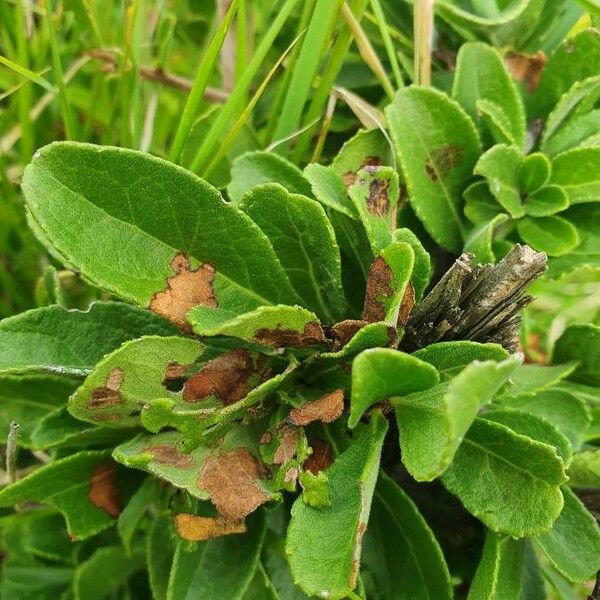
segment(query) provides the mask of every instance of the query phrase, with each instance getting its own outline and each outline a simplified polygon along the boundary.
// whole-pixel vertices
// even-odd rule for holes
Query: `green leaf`
[[[439,376],[435,368],[429,364],[410,355],[393,349],[383,348],[374,348],[363,352],[356,357],[352,364],[352,388],[350,413],[348,421],[348,426],[353,429],[359,422],[363,414],[374,404],[382,401],[391,396],[405,395],[428,389],[439,383]]]
[[[521,592],[524,544],[524,540],[514,540],[507,536],[500,535],[491,531],[487,531],[482,556],[467,596],[467,600],[522,600]]]
[[[549,185],[529,195],[526,199],[524,205],[526,214],[533,217],[542,217],[552,215],[568,208],[569,204],[569,199],[566,192],[562,187],[555,185]]]
[[[416,481],[429,481],[441,475],[450,465],[465,434],[471,426],[481,407],[490,402],[493,396],[507,379],[519,362],[519,358],[515,356],[498,363],[492,361],[474,362],[466,367],[451,380],[425,391],[390,399],[391,404],[395,407],[400,437],[403,464]]]
[[[476,112],[480,117],[481,121],[489,131],[494,142],[501,144],[516,144],[514,136],[511,130],[512,126],[509,116],[505,112],[497,103],[489,100],[477,100],[476,105]]]
[[[295,501],[291,511],[291,520],[287,531],[286,550],[294,581],[307,593],[338,600],[349,595],[356,586],[361,552],[362,537],[368,522],[372,498],[378,474],[380,454],[388,423],[381,413],[377,412],[372,415],[370,424],[359,427],[350,445],[334,462],[327,472],[331,491],[331,507],[317,509],[307,505],[299,498]]]
[[[579,147],[592,147],[597,146],[600,142],[600,110],[596,109],[582,114],[575,114],[548,140],[543,145],[543,150],[547,155],[552,157],[569,150]]]
[[[194,332],[201,336],[209,337],[216,336],[228,336],[255,343],[278,347],[291,346],[299,346],[324,343],[324,335],[316,315],[300,306],[294,306],[277,305],[259,307],[253,311],[240,315],[236,315],[222,309],[197,306],[188,313],[188,320],[191,324]]]
[[[432,273],[432,266],[430,256],[416,235],[409,228],[399,228],[394,231],[393,236],[394,241],[408,243],[412,247],[414,254],[414,263],[411,277],[416,303],[421,299],[430,281]]]
[[[574,450],[578,450],[582,445],[591,420],[588,408],[584,402],[572,394],[559,389],[551,389],[544,391],[534,391],[516,396],[502,396],[499,400],[503,406],[514,408],[542,417],[551,423],[568,438]]]
[[[267,183],[279,183],[291,193],[312,197],[310,185],[303,175],[299,168],[279,155],[274,153],[262,151],[256,151],[243,154],[234,160],[231,171],[231,181],[227,187],[228,196],[234,204],[238,204],[244,195],[256,186]]]
[[[135,303],[153,308],[181,325],[181,313],[200,303],[217,304],[223,308],[254,308],[261,304],[294,302],[297,298],[268,240],[250,219],[233,206],[224,202],[217,190],[190,172],[146,153],[117,148],[65,142],[52,144],[38,151],[24,174],[23,188],[31,216],[66,262],[79,269],[92,283]],[[196,284],[196,293],[181,296],[172,290],[190,286],[190,278]],[[98,235],[102,240],[101,246],[87,243],[90,235]]]
[[[160,497],[160,489],[156,480],[147,478],[133,495],[119,516],[117,522],[117,528],[124,547],[129,552],[131,552],[131,542],[134,534],[145,514],[153,503],[157,501]]]
[[[562,491],[564,499],[564,506],[560,515],[549,531],[535,538],[536,542],[554,567],[569,580],[582,583],[592,578],[600,568],[600,528],[595,518],[590,514],[582,503],[568,487],[563,486]]]
[[[191,549],[186,542],[179,542],[176,550],[169,581],[167,600],[190,600],[202,598],[202,600],[242,600],[249,589],[259,563],[259,556],[265,533],[265,522],[263,514],[259,511],[247,520],[247,533],[224,536],[196,544]]]
[[[315,201],[303,196],[289,193],[278,184],[266,184],[255,188],[243,197],[239,207],[254,221],[271,242],[279,260],[302,301],[303,305],[317,313],[325,322],[332,323],[341,318],[345,310],[345,305],[341,281],[341,262],[334,231],[322,207]]]
[[[478,263],[483,264],[493,264],[496,260],[493,247],[496,229],[509,220],[509,216],[505,214],[497,214],[492,220],[479,226],[470,232],[465,241],[464,252],[473,254]]]
[[[472,175],[474,165],[481,151],[480,143],[473,123],[456,102],[433,88],[410,87],[400,90],[386,112],[390,130],[401,164],[403,176],[408,188],[411,205],[429,233],[439,244],[450,251],[457,252],[462,248],[463,237],[462,206],[462,193]]]
[[[600,147],[592,147],[588,148],[577,148],[561,153],[552,160],[552,183],[559,185],[564,189],[571,204],[600,201]]]
[[[464,214],[474,225],[486,225],[497,216],[501,212],[501,208],[490,191],[486,181],[480,180],[472,184],[466,188],[463,194],[465,201]]]
[[[390,600],[449,600],[453,597],[448,568],[439,545],[427,523],[410,497],[388,476],[382,471],[376,486],[369,526],[365,535],[362,564],[374,578],[380,597]]]
[[[554,346],[552,357],[552,363],[561,363],[569,361],[579,361],[579,366],[569,377],[574,381],[588,385],[600,387],[600,327],[589,324],[568,326]]]
[[[361,129],[351,138],[345,142],[331,164],[331,168],[348,183],[352,181],[358,171],[365,166],[394,166],[392,150],[388,141],[380,129],[365,130]]]
[[[89,451],[79,453],[51,462],[11,485],[0,490],[0,506],[11,506],[26,500],[50,505],[62,513],[65,517],[70,536],[75,539],[85,539],[113,525],[119,507],[116,501],[118,497],[117,470],[110,460],[110,453],[106,451]]]
[[[497,27],[511,22],[517,19],[527,8],[532,0],[514,0],[508,3],[495,1],[491,3],[487,2],[482,4],[478,3],[473,3],[474,10],[470,11],[462,8],[461,3],[457,3],[451,0],[438,0],[435,6],[436,12],[445,20],[450,24],[460,28],[485,27]]]
[[[399,188],[397,172],[390,167],[365,167],[357,172],[355,181],[348,189],[348,193],[364,226],[374,254],[378,254],[392,242],[392,232],[395,228],[396,206],[399,199]]]
[[[573,449],[567,437],[553,424],[540,416],[534,415],[526,411],[515,409],[493,409],[482,414],[482,418],[507,426],[513,431],[522,435],[544,443],[554,448],[565,464],[569,464],[573,454]]]
[[[316,163],[311,163],[306,166],[304,170],[304,176],[310,182],[313,196],[325,207],[330,208],[351,218],[357,218],[356,210],[347,193],[342,176],[337,173],[330,167],[326,167]]]
[[[569,485],[574,488],[591,489],[600,489],[600,449],[589,450],[575,454],[568,471],[569,479]]]
[[[600,33],[594,29],[588,29],[566,39],[561,44],[550,57],[542,72],[539,84],[529,107],[529,115],[530,121],[539,118],[544,119],[556,105],[562,96],[576,82],[598,74],[600,63]]]
[[[563,506],[563,498],[559,487],[566,479],[563,463],[552,447],[514,432],[504,425],[478,418],[473,423],[455,455],[454,460],[442,477],[442,481],[449,491],[457,496],[468,511],[482,521],[489,529],[516,537],[536,535],[548,530],[557,518]]]
[[[467,340],[459,340],[461,341],[439,342],[425,347],[414,352],[413,356],[434,366],[440,374],[443,380],[451,378],[474,361],[502,361],[510,355],[500,344],[490,343],[480,343]]]
[[[467,42],[461,46],[457,58],[457,64],[453,84],[452,95],[454,99],[458,101],[475,122],[479,121],[477,102],[481,100],[492,102],[498,107],[509,126],[510,142],[520,147],[523,145],[525,132],[525,115],[523,105],[514,83],[508,72],[498,51],[489,45],[479,42]]]
[[[67,401],[68,396],[76,389],[78,382],[67,378],[44,374],[32,374],[23,376],[5,375],[0,377],[0,441],[5,444],[11,422],[19,423],[19,431],[18,444],[23,447],[30,447],[35,444],[32,441],[32,435],[40,420],[50,414]]]
[[[520,365],[514,370],[511,376],[511,387],[506,391],[506,395],[513,396],[546,390],[569,376],[575,370],[576,364],[572,362],[565,364],[561,364],[550,366],[531,364]]]
[[[555,216],[548,216],[539,218],[525,217],[517,221],[517,231],[522,239],[536,250],[545,252],[550,256],[560,256],[570,252],[577,247],[580,242],[579,235],[574,225],[569,221],[563,218]]]
[[[276,538],[273,543],[263,548],[263,553],[261,559],[263,565],[268,574],[271,581],[279,594],[280,600],[307,600],[308,596],[294,584],[285,555],[282,538]]]
[[[521,200],[519,188],[518,173],[523,161],[523,154],[517,147],[498,144],[486,152],[478,161],[474,169],[475,174],[485,177],[490,191],[499,203],[511,216],[518,218],[524,216],[524,210]]]
[[[523,192],[529,194],[538,190],[547,183],[550,176],[551,166],[549,159],[542,153],[536,152],[525,157],[520,166],[518,174],[519,189]]]
[[[199,359],[204,351],[204,346],[196,340],[180,337],[145,336],[141,338],[127,342],[100,361],[71,398],[68,405],[70,413],[78,419],[94,423],[100,423],[110,427],[129,427],[139,424],[139,413],[141,405],[153,398],[166,397],[180,398],[180,393],[167,390],[164,383],[167,378],[167,367],[172,364],[190,366]]]
[[[42,371],[79,376],[85,376],[104,355],[114,350],[128,340],[145,335],[174,335],[179,332],[172,324],[148,311],[117,302],[94,302],[87,311],[69,310],[57,305],[34,309],[3,320],[0,324],[0,371],[22,373]]]
[[[116,593],[127,584],[129,578],[137,571],[142,570],[144,563],[144,552],[140,549],[136,549],[129,557],[124,549],[118,546],[107,546],[99,549],[76,569],[73,581],[74,596],[75,600],[103,600],[108,596]]]
[[[154,600],[167,600],[167,593],[169,578],[173,561],[175,549],[175,542],[172,530],[170,517],[166,516],[160,516],[154,520],[147,538],[147,545],[146,549],[147,561],[148,577]]]

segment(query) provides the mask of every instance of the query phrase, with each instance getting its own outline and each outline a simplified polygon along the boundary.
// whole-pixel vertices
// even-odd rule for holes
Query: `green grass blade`
[[[404,81],[400,69],[397,57],[389,31],[383,10],[380,3],[380,0],[371,0],[371,6],[373,10],[377,24],[379,28],[380,32],[396,82],[397,88],[403,87]]]
[[[0,56],[0,63],[22,76],[26,78],[30,81],[39,85],[48,91],[53,91],[53,86],[49,81],[40,75],[32,71],[26,67],[15,62],[1,55]]]
[[[175,135],[169,155],[169,159],[174,162],[179,161],[201,103],[211,75],[218,60],[220,51],[238,7],[238,0],[233,0],[232,4],[210,43],[204,55],[198,68],[193,86],[188,97],[180,120]]]
[[[230,121],[239,111],[254,77],[264,62],[266,56],[271,49],[276,37],[299,0],[286,0],[271,25],[267,31],[242,77],[220,112],[199,148],[191,164],[191,169],[196,172],[202,172],[216,149]]]
[[[318,2],[312,15],[304,41],[297,60],[274,135],[275,140],[284,138],[297,129],[300,122],[301,115],[309,93],[311,85],[320,63],[323,49],[330,36],[330,30],[339,11],[343,0],[336,0],[328,2]],[[285,150],[285,145],[279,145],[279,151]]]

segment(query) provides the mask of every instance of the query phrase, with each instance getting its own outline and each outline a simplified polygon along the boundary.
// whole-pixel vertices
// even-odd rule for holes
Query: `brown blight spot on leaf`
[[[283,465],[290,461],[295,456],[299,437],[299,431],[297,428],[284,425],[281,433],[280,442],[273,456],[273,462],[279,465]]]
[[[392,293],[391,285],[393,277],[392,270],[382,257],[378,255],[370,268],[366,284],[366,291],[363,312],[363,319],[370,322],[376,322],[385,320],[386,310],[382,300],[390,296]]]
[[[176,362],[172,362],[167,365],[165,372],[165,380],[173,380],[178,379],[184,376],[186,372],[190,365],[182,365]]]
[[[388,190],[390,182],[389,180],[374,178],[369,185],[369,194],[367,198],[367,208],[370,213],[382,217],[387,215],[389,204]]]
[[[202,541],[213,538],[227,535],[245,533],[247,529],[243,520],[230,520],[221,516],[215,517],[205,517],[184,513],[176,515],[174,519],[175,528],[179,536],[183,539],[190,541]]]
[[[342,389],[337,389],[313,401],[291,410],[289,416],[289,420],[293,425],[300,426],[304,426],[316,421],[321,421],[325,423],[331,423],[340,417],[344,408],[344,395]]]
[[[448,144],[432,150],[425,164],[425,170],[427,175],[431,181],[435,182],[453,168],[459,164],[463,153],[463,148],[454,144]]]
[[[346,345],[356,334],[361,329],[370,323],[365,320],[359,320],[347,319],[332,326],[330,330],[331,335],[335,341],[338,348]]]
[[[217,301],[214,294],[213,283],[215,272],[213,265],[206,263],[202,264],[195,270],[191,269],[188,257],[181,253],[177,253],[171,264],[175,274],[167,279],[167,286],[165,290],[154,294],[149,306],[152,311],[173,322],[184,331],[189,331],[190,327],[186,320],[186,313],[195,306],[202,305],[212,307],[217,307]]]
[[[192,403],[197,402],[214,395],[225,405],[231,404],[246,396],[250,389],[249,380],[254,371],[254,364],[250,352],[245,349],[236,349],[225,353],[209,362],[197,373],[188,379],[183,387],[182,396],[184,401]]]
[[[304,469],[316,475],[320,472],[328,468],[333,463],[333,452],[330,444],[320,438],[316,438],[311,445],[312,449],[312,453],[303,464]]]
[[[536,54],[528,55],[510,52],[505,55],[504,61],[513,78],[518,81],[524,83],[525,88],[529,93],[533,93],[538,87],[542,71],[547,61],[547,58],[543,51],[538,51]]]
[[[362,549],[362,542],[366,528],[366,524],[361,520],[358,525],[354,548],[352,564],[349,579],[349,583],[352,590],[356,585],[357,579],[360,567],[360,560]]]
[[[205,461],[198,483],[199,488],[208,492],[213,503],[221,515],[230,520],[240,520],[252,512],[258,507],[270,499],[270,495],[258,485],[260,477],[260,465],[248,450],[244,448],[239,448],[215,457],[209,456]]]
[[[368,166],[374,167],[383,165],[383,161],[380,157],[376,156],[367,156],[363,162],[356,171],[349,171],[345,173],[342,177],[344,183],[347,188],[352,185],[356,182],[357,172],[361,169]]]
[[[182,453],[175,445],[169,444],[160,444],[156,445],[150,445],[144,448],[142,452],[147,452],[153,454],[153,461],[160,464],[170,465],[182,469],[189,469],[193,464],[191,455]]]
[[[258,329],[253,336],[253,340],[260,344],[278,348],[283,347],[293,347],[314,345],[318,345],[325,342],[324,332],[320,324],[316,322],[310,322],[305,324],[304,328],[302,332],[286,329],[277,328],[273,329],[263,328]]]
[[[122,404],[124,400],[120,392],[120,388],[122,384],[124,376],[123,370],[117,367],[110,372],[107,378],[104,386],[92,390],[89,401],[87,402],[86,407],[91,410]]]
[[[103,510],[112,517],[116,517],[120,514],[122,506],[121,494],[116,481],[117,468],[114,463],[106,462],[96,466],[93,471],[90,480],[88,498],[94,505]]]
[[[402,326],[405,325],[409,318],[415,303],[415,293],[414,288],[411,282],[409,282],[400,305],[397,323],[398,326]]]

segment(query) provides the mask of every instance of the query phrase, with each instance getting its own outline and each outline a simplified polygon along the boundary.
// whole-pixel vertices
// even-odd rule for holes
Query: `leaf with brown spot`
[[[124,400],[119,391],[123,381],[124,374],[122,369],[117,367],[110,372],[107,378],[104,386],[92,390],[89,400],[85,406],[89,409],[94,409],[107,407],[122,404]]]
[[[409,318],[412,310],[415,304],[415,294],[414,287],[410,281],[407,285],[405,293],[400,306],[397,323],[399,327],[405,325]]]
[[[284,425],[282,428],[280,435],[279,443],[273,455],[273,463],[280,465],[284,465],[294,458],[296,454],[297,446],[300,436],[300,431],[295,427]]]
[[[355,183],[357,178],[358,171],[366,167],[371,167],[382,166],[383,162],[381,158],[377,156],[367,156],[359,167],[356,171],[348,171],[341,176],[346,187],[349,187]]]
[[[337,389],[301,406],[291,410],[288,419],[293,425],[300,426],[304,426],[316,421],[320,421],[326,423],[331,423],[340,417],[344,408],[344,394],[342,389]]]
[[[539,51],[532,55],[510,52],[505,55],[504,61],[514,79],[519,82],[523,83],[527,92],[533,93],[538,87],[542,71],[547,61],[547,58],[543,51]]]
[[[377,254],[392,242],[392,233],[396,227],[396,214],[400,193],[398,175],[392,167],[377,167],[371,166],[364,168],[358,172],[355,182],[348,189],[348,193],[359,215],[374,253]]]
[[[243,520],[234,521],[226,519],[222,517],[206,517],[183,513],[175,515],[174,522],[177,533],[183,539],[196,542],[227,535],[245,533],[247,529]]]
[[[258,507],[271,499],[271,495],[260,486],[260,466],[258,462],[246,448],[238,448],[232,451],[223,453],[218,456],[207,456],[198,481],[198,487],[208,493],[212,502],[222,516],[232,520],[242,519],[252,512]]]
[[[364,306],[363,311],[363,319],[372,322],[378,322],[382,321],[393,326],[397,325],[401,307],[409,285],[414,263],[414,252],[411,246],[404,242],[395,242],[390,245],[377,256],[370,269],[367,280]]]
[[[92,504],[102,509],[112,517],[116,517],[120,514],[122,506],[121,497],[121,493],[117,485],[116,478],[117,469],[115,464],[111,462],[106,462],[98,465],[92,473],[90,480],[88,497]]]
[[[370,323],[366,320],[359,320],[347,319],[336,324],[331,327],[330,332],[335,341],[336,348],[340,348],[344,346],[364,327]]]
[[[186,320],[187,312],[198,304],[217,307],[217,301],[214,293],[213,284],[215,269],[211,264],[207,263],[201,265],[195,269],[191,269],[188,257],[178,252],[173,259],[171,265],[175,274],[167,279],[167,286],[165,290],[157,293],[152,297],[149,307],[152,311],[166,318],[174,323],[184,331],[189,331],[190,327]]]
[[[448,144],[446,145],[432,149],[425,164],[425,170],[427,175],[433,182],[437,182],[441,178],[442,178],[452,169],[456,167],[460,164],[461,157],[463,153],[463,149],[459,146],[454,144]]]
[[[299,332],[289,329],[276,328],[272,329],[262,328],[256,331],[254,339],[258,343],[275,347],[299,347],[324,344],[325,340],[324,332],[320,324],[315,322],[305,324],[303,331]]]
[[[331,445],[327,442],[319,438],[318,438],[311,442],[312,453],[303,465],[304,469],[316,475],[321,471],[325,470],[333,463],[333,453]]]

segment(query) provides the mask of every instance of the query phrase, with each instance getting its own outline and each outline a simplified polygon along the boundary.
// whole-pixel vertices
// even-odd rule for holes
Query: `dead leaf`
[[[316,475],[321,471],[326,469],[333,463],[333,452],[329,443],[319,438],[317,438],[311,443],[312,453],[304,463],[303,465],[304,469]]]
[[[197,373],[188,379],[183,386],[182,395],[184,401],[192,403],[197,402],[214,395],[225,405],[231,404],[246,396],[250,390],[249,379],[256,371],[250,352],[245,349],[235,349],[224,354],[209,362]],[[263,370],[265,365],[261,365]]]
[[[409,318],[415,303],[415,295],[414,288],[411,282],[409,282],[400,305],[397,323],[398,326],[402,326],[405,325]]]
[[[258,507],[270,499],[270,495],[258,485],[260,477],[260,465],[248,450],[243,447],[214,457],[210,456],[206,459],[198,482],[198,486],[209,493],[211,500],[221,515],[230,520],[240,520],[252,512]]]
[[[280,442],[273,456],[273,462],[279,465],[283,465],[290,461],[295,456],[299,435],[299,431],[297,428],[284,425],[281,433]]]
[[[176,531],[181,538],[190,541],[203,541],[208,539],[227,535],[245,533],[247,529],[243,520],[230,520],[221,516],[215,517],[205,517],[182,513],[175,516],[174,520]]]
[[[186,320],[186,313],[195,306],[202,305],[213,307],[217,307],[217,301],[214,294],[213,283],[215,272],[214,267],[209,263],[202,264],[195,270],[190,269],[189,259],[183,253],[177,253],[171,264],[175,274],[167,279],[167,286],[165,290],[154,294],[149,306],[151,310],[171,321],[186,332],[192,330]]]
[[[289,420],[293,425],[300,426],[304,426],[315,421],[321,421],[325,423],[331,423],[341,416],[344,408],[344,395],[342,389],[337,389],[313,401],[291,410],[289,416]]]
[[[92,390],[89,401],[86,403],[86,407],[92,410],[117,405],[123,403],[123,398],[120,392],[120,388],[122,384],[124,376],[123,370],[117,367],[110,372],[107,378],[104,386]]]
[[[103,510],[112,517],[116,517],[120,514],[122,505],[121,494],[116,481],[117,468],[114,463],[106,462],[98,465],[93,471],[90,480],[88,498],[94,505]]]
[[[390,285],[393,278],[392,270],[382,257],[378,256],[372,264],[367,278],[365,300],[363,310],[363,319],[370,322],[384,321],[386,312],[382,299],[389,297],[392,293]]]
[[[516,53],[507,53],[504,58],[505,63],[513,78],[518,81],[524,83],[525,88],[529,93],[533,93],[538,87],[542,71],[547,61],[547,58],[543,51],[539,51],[533,55],[528,55]]]
[[[308,322],[304,327],[302,332],[286,329],[277,328],[273,329],[261,328],[256,331],[253,338],[257,343],[278,348],[283,347],[294,347],[323,344],[325,340],[324,332],[320,324],[316,322]]]

